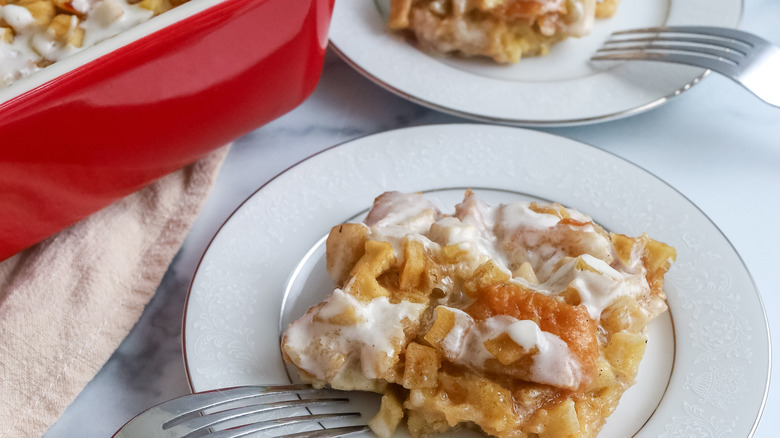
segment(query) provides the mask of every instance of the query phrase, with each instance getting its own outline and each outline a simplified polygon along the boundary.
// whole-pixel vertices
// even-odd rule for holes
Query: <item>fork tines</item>
[[[208,434],[207,437],[212,438],[236,438],[254,434],[276,428],[303,424],[346,419],[360,416],[359,413],[331,413],[327,414],[319,414],[305,415],[293,417],[287,417],[253,423]],[[368,431],[368,426],[345,426],[335,428],[321,429],[313,431],[282,435],[276,438],[288,438],[292,437],[305,438],[318,438],[337,437],[357,432]]]
[[[288,417],[251,423],[256,416],[270,413],[281,410],[322,406],[331,406],[348,402],[345,398],[319,398],[315,399],[307,399],[260,403],[235,408],[227,409],[194,417],[174,424],[163,425],[163,430],[170,430],[178,427],[184,433],[183,437],[196,436],[198,432],[206,430],[211,427],[233,421],[243,421],[248,424],[252,424],[252,432],[256,431],[309,422],[314,422],[332,419],[342,419],[359,415],[355,413],[342,413],[315,415],[308,415],[296,417]],[[217,433],[209,436],[219,436]]]
[[[717,72],[735,81],[767,103],[780,107],[780,89],[777,85],[777,79],[780,75],[780,48],[759,36],[740,30],[727,28],[704,26],[673,26],[669,27],[648,28],[614,32],[591,59],[593,61],[656,61],[694,66]]]
[[[328,422],[360,418],[360,412],[345,412],[345,406],[350,399],[331,397],[332,391],[316,389],[308,385],[280,385],[276,386],[248,386],[222,389],[197,393],[168,401],[148,410],[131,421],[124,427],[136,427],[131,423],[138,422],[141,429],[145,423],[158,422],[159,431],[170,437],[191,438],[201,437],[234,438],[281,428]],[[349,426],[322,429],[294,434],[295,438],[322,438],[335,437],[366,430],[367,426]],[[328,409],[328,413],[312,413],[311,409]],[[225,430],[213,430],[216,425]]]
[[[760,37],[734,29],[703,26],[674,26],[637,29],[615,32],[596,53],[591,60],[629,60],[642,59],[683,63],[716,70],[729,75],[728,65],[737,66],[746,61],[751,54],[751,49],[763,42]]]

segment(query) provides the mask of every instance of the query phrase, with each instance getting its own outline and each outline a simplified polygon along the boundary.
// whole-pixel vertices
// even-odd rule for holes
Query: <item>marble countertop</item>
[[[280,172],[315,153],[333,145],[365,135],[409,126],[469,122],[413,104],[373,84],[329,51],[320,83],[311,97],[293,111],[235,141],[204,210],[137,325],[100,372],[44,437],[111,436],[123,423],[147,407],[189,392],[182,356],[181,337],[182,314],[189,283],[202,254],[216,230],[245,198]],[[545,131],[587,143],[629,160],[669,183],[699,207],[721,230],[744,260],[761,294],[772,332],[780,332],[780,291],[774,278],[778,270],[775,252],[780,244],[780,201],[780,109],[764,104],[742,88],[720,76],[712,74],[695,87],[657,109],[622,120],[580,127],[549,128]],[[775,0],[746,0],[742,27],[780,44],[780,3]],[[776,437],[780,426],[780,390],[776,365],[764,414],[754,436],[758,438]],[[773,351],[780,351],[780,340],[772,339]]]

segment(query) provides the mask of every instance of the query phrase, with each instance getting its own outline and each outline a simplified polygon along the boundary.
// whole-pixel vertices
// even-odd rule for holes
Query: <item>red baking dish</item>
[[[0,261],[170,172],[177,169],[294,108],[312,92],[321,73],[333,0],[193,0],[0,89]]]

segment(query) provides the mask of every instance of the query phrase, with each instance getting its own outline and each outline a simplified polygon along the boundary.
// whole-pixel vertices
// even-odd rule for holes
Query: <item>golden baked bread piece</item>
[[[595,12],[595,18],[610,18],[616,13],[620,0],[602,0],[597,2]]]
[[[389,29],[410,32],[421,48],[428,51],[442,53],[453,53],[469,56],[486,56],[499,63],[515,63],[525,56],[546,55],[552,45],[569,37],[580,37],[589,34],[595,18],[606,18],[614,15],[619,0],[606,0],[599,2],[595,0],[392,0],[388,21]]]
[[[666,309],[662,278],[676,256],[673,248],[643,235],[636,238],[606,232],[585,215],[557,204],[515,203],[490,207],[468,190],[463,202],[457,205],[454,214],[445,214],[420,194],[387,193],[378,197],[365,223],[334,226],[327,240],[327,267],[337,286],[336,291],[289,326],[282,339],[283,358],[298,367],[302,379],[319,386],[376,391],[383,394],[380,411],[369,425],[379,437],[390,437],[405,418],[412,437],[422,437],[460,427],[476,427],[496,437],[595,437],[627,388],[633,385],[646,342],[648,322]]]

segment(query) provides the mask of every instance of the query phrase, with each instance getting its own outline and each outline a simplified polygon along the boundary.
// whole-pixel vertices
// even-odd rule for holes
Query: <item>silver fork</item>
[[[730,28],[699,26],[672,26],[670,27],[644,28],[615,32],[596,53],[591,59],[595,61],[643,60],[685,64],[705,68],[721,74],[735,81],[769,104],[780,107],[780,49],[768,41],[750,33]]]
[[[206,437],[213,438],[235,438],[286,426],[325,422],[355,418],[361,416],[358,412],[299,415],[268,419],[269,413],[297,408],[306,408],[319,406],[329,407],[347,402],[347,398],[311,397],[311,395],[324,392],[307,385],[280,385],[278,386],[245,386],[221,389],[191,394],[167,401],[145,411],[132,419],[115,433],[114,438],[154,438],[159,437],[182,438]],[[282,436],[297,438],[330,438],[368,430],[368,426],[345,426],[291,434]],[[307,397],[283,401],[263,401],[271,396],[303,395]],[[232,404],[252,401],[252,405],[222,409]],[[229,429],[216,431],[211,428],[228,423]],[[214,408],[221,408],[216,412],[206,413],[202,412]],[[264,413],[266,418],[257,418]]]

